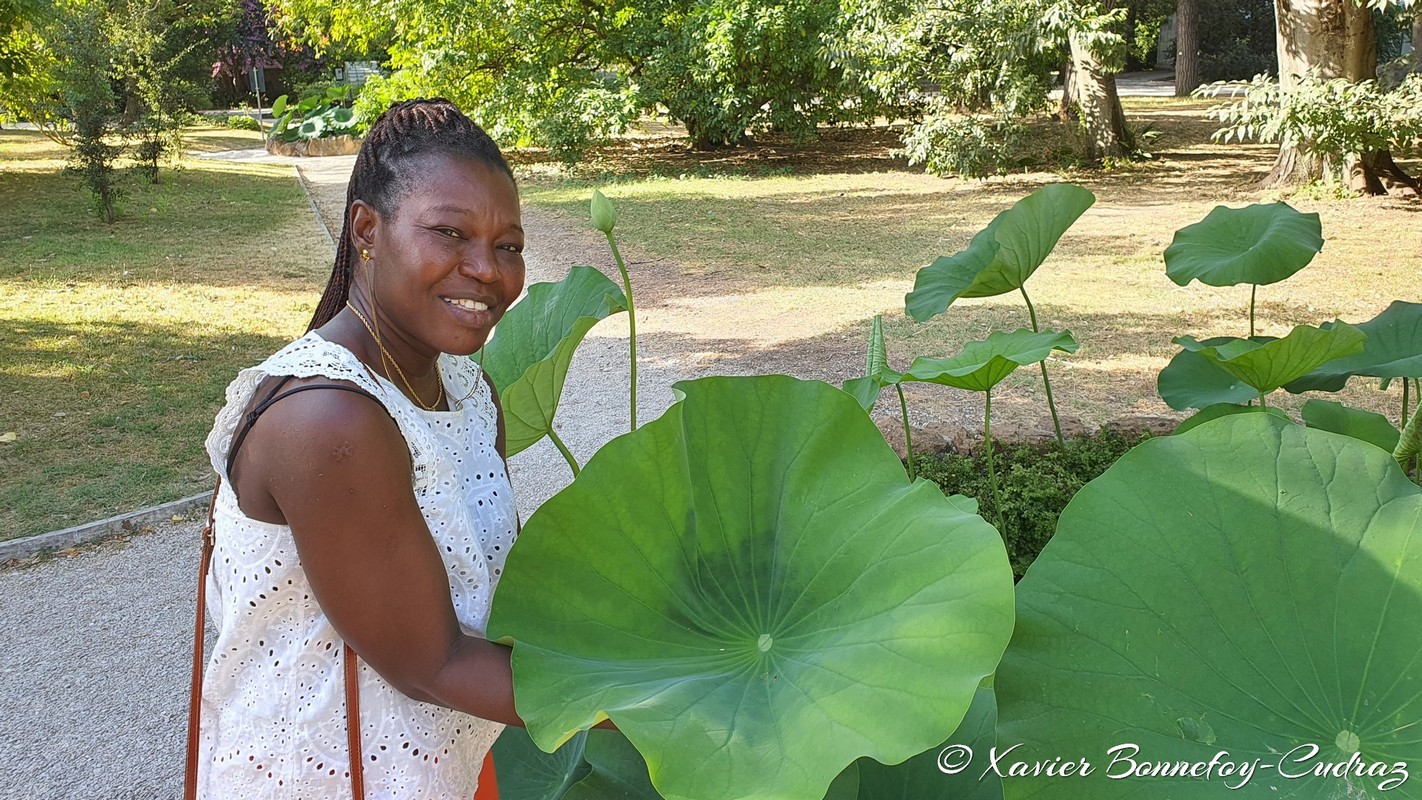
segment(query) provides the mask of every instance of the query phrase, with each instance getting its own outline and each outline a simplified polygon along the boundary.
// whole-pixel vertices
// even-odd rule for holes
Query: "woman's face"
[[[383,218],[362,202],[353,209],[354,244],[370,249],[375,301],[383,326],[414,350],[471,355],[485,343],[494,325],[521,293],[526,273],[522,253],[524,241],[517,190],[509,177],[496,168],[472,159],[433,153],[406,167],[414,171],[413,189],[397,202],[392,214]],[[355,269],[365,272],[367,265],[358,261]]]

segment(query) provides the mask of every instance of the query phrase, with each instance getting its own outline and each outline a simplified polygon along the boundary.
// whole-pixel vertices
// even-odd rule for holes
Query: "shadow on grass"
[[[6,391],[0,393],[0,426],[17,434],[15,442],[0,445],[0,539],[60,529],[199,492],[212,481],[202,444],[224,399],[224,389],[240,369],[256,364],[286,343],[284,338],[254,334],[199,334],[174,325],[140,325],[104,322],[76,324],[13,319],[0,332],[0,371]]]

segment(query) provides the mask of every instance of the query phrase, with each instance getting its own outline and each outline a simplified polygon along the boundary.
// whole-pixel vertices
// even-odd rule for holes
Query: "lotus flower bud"
[[[594,190],[591,202],[591,215],[594,228],[605,234],[611,234],[617,222],[617,215],[612,203],[599,190]]]

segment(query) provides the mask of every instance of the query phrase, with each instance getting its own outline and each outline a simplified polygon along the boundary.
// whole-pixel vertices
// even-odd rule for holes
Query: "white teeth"
[[[465,299],[460,299],[444,298],[446,302],[464,308],[479,311],[486,311],[490,308],[486,303]]]

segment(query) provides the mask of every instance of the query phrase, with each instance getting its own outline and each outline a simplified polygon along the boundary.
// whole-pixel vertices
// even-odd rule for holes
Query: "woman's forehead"
[[[397,210],[432,209],[438,207],[448,210],[489,211],[504,207],[517,219],[519,205],[517,189],[512,179],[499,167],[479,159],[443,153],[428,153],[403,165],[403,195],[397,203]]]

